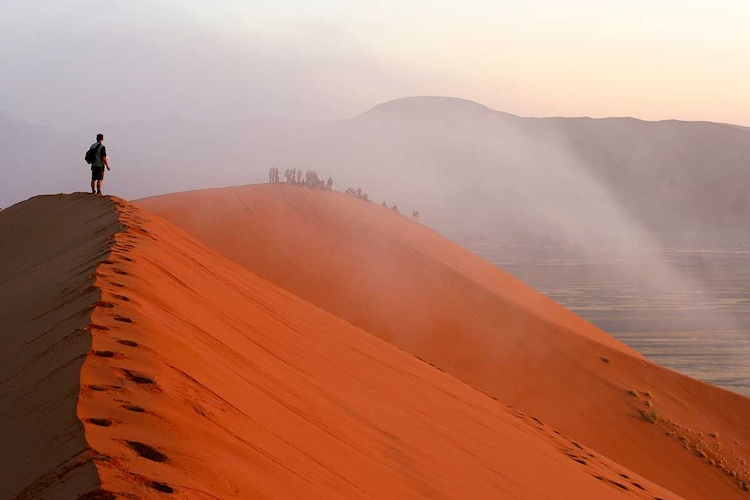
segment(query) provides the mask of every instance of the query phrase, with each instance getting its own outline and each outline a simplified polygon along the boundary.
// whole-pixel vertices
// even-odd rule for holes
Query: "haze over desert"
[[[750,498],[750,107],[747,95],[750,4],[737,0],[701,3],[629,1],[425,2],[213,2],[152,0],[109,3],[11,0],[0,7],[0,327],[0,500],[537,499],[737,500]]]

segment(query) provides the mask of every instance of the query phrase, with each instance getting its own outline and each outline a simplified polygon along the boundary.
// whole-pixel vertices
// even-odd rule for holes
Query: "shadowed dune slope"
[[[434,367],[266,281],[211,250],[164,221],[121,200],[76,194],[34,198],[0,214],[4,261],[0,313],[4,330],[1,421],[3,433],[1,498],[109,499],[114,498],[252,499],[257,498],[591,498],[674,499],[678,496],[534,419],[495,400]]]
[[[750,399],[657,366],[589,323],[476,256],[423,227],[376,204],[369,204],[337,192],[319,192],[283,184],[252,186],[182,193],[140,200],[137,204],[171,221],[213,249],[308,301],[434,364],[462,380],[550,424],[574,438],[686,498],[746,498],[750,452]],[[645,413],[658,422],[652,425],[644,420]]]
[[[82,195],[37,197],[0,212],[0,331],[3,337],[0,352],[0,499],[17,498],[76,498],[78,492],[94,489],[98,484],[98,476],[89,454],[82,423],[76,417],[76,407],[80,391],[80,371],[91,345],[91,337],[86,328],[92,305],[100,299],[100,291],[93,286],[97,264],[106,257],[113,242],[110,236],[120,229],[113,201]]]

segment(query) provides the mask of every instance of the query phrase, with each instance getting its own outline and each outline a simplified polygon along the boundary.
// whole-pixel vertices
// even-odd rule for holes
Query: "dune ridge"
[[[117,498],[606,498],[673,499],[681,497],[592,450],[532,416],[497,401],[436,368],[263,279],[209,249],[161,219],[116,198],[77,194],[34,198],[0,214],[0,227],[13,244],[3,247],[2,256],[14,260],[3,269],[1,318],[12,327],[12,344],[3,347],[2,393],[0,416],[6,446],[2,451],[2,498],[108,499]],[[34,342],[44,343],[45,349],[29,349]]]
[[[330,312],[406,350],[508,404],[537,417],[584,444],[686,498],[745,498],[748,487],[750,448],[750,399],[659,367],[584,320],[486,262],[426,228],[375,204],[369,204],[337,192],[317,192],[290,185],[258,185],[172,194],[138,201],[139,205],[177,225],[202,242],[250,270]],[[658,422],[644,426],[645,415]]]

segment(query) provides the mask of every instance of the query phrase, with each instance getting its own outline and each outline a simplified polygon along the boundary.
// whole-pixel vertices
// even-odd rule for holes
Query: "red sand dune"
[[[369,204],[337,192],[315,192],[291,185],[264,185],[174,194],[138,201],[138,205],[172,222],[218,252],[306,300],[430,362],[466,382],[537,418],[636,472],[688,499],[749,498],[742,487],[748,483],[750,452],[750,399],[657,366],[584,320],[476,256],[423,227],[376,204]],[[642,418],[644,411],[657,413],[660,422],[652,426]]]
[[[514,410],[432,366],[263,279],[209,249],[166,222],[121,200],[79,194],[36,197],[0,213],[0,319],[5,339],[0,355],[0,498],[28,499],[189,498],[201,499],[308,498],[639,498],[646,499],[679,497],[518,410]]]

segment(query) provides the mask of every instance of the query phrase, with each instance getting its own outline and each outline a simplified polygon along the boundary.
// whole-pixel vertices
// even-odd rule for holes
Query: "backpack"
[[[87,164],[93,164],[96,159],[97,159],[97,155],[103,144],[99,143],[94,147],[90,147],[86,152],[84,158]]]

